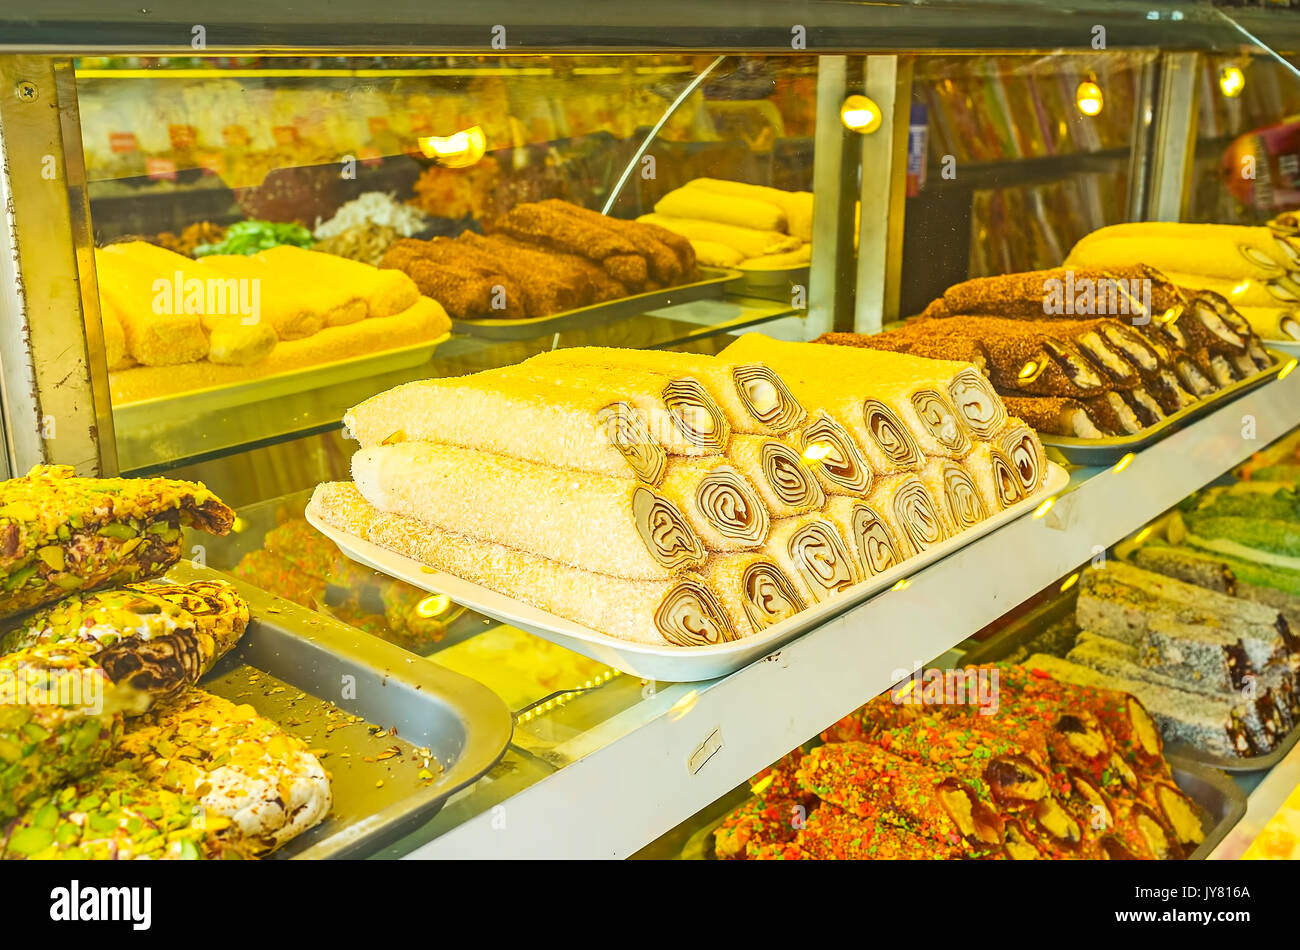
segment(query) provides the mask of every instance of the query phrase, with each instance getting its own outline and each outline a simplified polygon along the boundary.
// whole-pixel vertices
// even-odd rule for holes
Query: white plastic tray
[[[419,563],[320,522],[308,509],[306,517],[313,527],[335,543],[349,558],[427,591],[444,594],[461,605],[633,675],[665,682],[694,682],[725,676],[759,659],[798,636],[857,605],[966,544],[1027,513],[1068,484],[1069,476],[1063,468],[1049,461],[1044,485],[1032,496],[908,560],[751,637],[718,645],[691,647],[657,646],[620,640],[454,576],[430,570]]]

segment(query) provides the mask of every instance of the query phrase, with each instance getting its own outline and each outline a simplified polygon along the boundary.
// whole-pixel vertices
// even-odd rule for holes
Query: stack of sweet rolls
[[[1295,315],[1300,303],[1300,248],[1294,215],[1284,215],[1264,226],[1250,226],[1161,222],[1130,223],[1101,228],[1080,239],[1066,260],[1066,266],[1100,268],[1120,267],[1127,261],[1140,260],[1162,271],[1168,279],[1192,296],[1212,294],[1230,302],[1262,339],[1286,342],[1300,341],[1300,322]]]
[[[1154,269],[1143,265],[1128,268],[1047,270],[974,279],[956,285],[901,328],[873,336],[842,333],[825,334],[818,342],[970,361],[981,367],[1005,400],[1008,410],[1044,433],[1094,439],[1135,434],[1224,387],[1255,374],[1274,363],[1250,325],[1226,299],[1211,291],[1187,292]]]
[[[1031,429],[1008,416],[992,387],[971,365],[782,342],[750,334],[719,356],[587,347],[552,351],[519,364],[464,377],[409,383],[374,397],[345,414],[345,428],[362,446],[352,460],[353,482],[319,485],[307,511],[323,522],[444,571],[623,640],[683,647],[723,643],[756,633],[926,550],[1035,492],[1046,474],[1043,449]]]
[[[722,859],[1156,859],[1185,857],[1205,838],[1199,809],[1175,784],[1156,727],[1140,702],[1125,692],[1071,685],[1028,665],[963,670],[967,676],[996,676],[997,706],[979,706],[969,698],[931,703],[915,691],[891,690],[832,726],[810,752],[796,750],[752,781],[755,797],[728,816],[714,833],[715,854]]]

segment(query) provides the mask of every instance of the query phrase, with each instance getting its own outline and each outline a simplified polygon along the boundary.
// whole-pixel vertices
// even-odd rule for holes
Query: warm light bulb
[[[454,168],[467,167],[476,163],[482,158],[486,150],[486,139],[482,128],[476,125],[448,136],[431,136],[418,138],[418,144],[423,154],[445,166]]]
[[[849,130],[863,134],[868,134],[877,130],[880,126],[883,116],[881,108],[872,100],[866,96],[854,94],[846,98],[842,105],[840,115],[842,123]]]
[[[1221,91],[1225,97],[1232,98],[1239,97],[1244,88],[1245,80],[1242,70],[1235,66],[1227,66],[1220,72],[1219,83]]]
[[[1076,90],[1076,104],[1079,112],[1087,116],[1097,116],[1103,108],[1103,95],[1098,83],[1091,81],[1084,81],[1079,84]]]

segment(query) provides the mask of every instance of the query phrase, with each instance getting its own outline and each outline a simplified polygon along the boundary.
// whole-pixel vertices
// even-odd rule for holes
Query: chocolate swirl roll
[[[874,399],[868,399],[863,401],[863,416],[866,427],[879,449],[898,470],[910,470],[918,468],[925,463],[925,457],[915,439],[897,414],[882,402]]]
[[[911,394],[911,401],[918,417],[929,433],[938,443],[957,457],[965,455],[971,449],[971,443],[965,426],[958,417],[955,410],[947,397],[932,389],[921,389]]]
[[[772,516],[776,518],[795,516],[821,508],[825,502],[825,495],[812,470],[791,447],[775,439],[754,435],[742,434],[734,437],[728,451],[731,462],[756,490]]]
[[[839,495],[831,500],[822,515],[836,525],[849,543],[851,553],[855,556],[863,577],[875,576],[899,564],[904,556],[904,550],[895,537],[892,529],[873,507],[864,502]]]
[[[954,528],[958,531],[965,530],[974,526],[988,517],[988,512],[970,475],[958,463],[946,461],[941,464],[941,474],[947,510]]]
[[[778,522],[774,525],[770,549],[786,572],[798,578],[813,600],[822,601],[853,586],[860,579],[854,562],[834,525],[828,521],[813,515]]]
[[[642,416],[634,408],[623,402],[618,402],[601,409],[596,416],[598,424],[604,429],[607,439],[621,454],[639,480],[651,486],[656,485],[663,477],[667,464],[667,455],[662,446],[654,441]]]
[[[646,488],[640,486],[633,495],[633,512],[636,525],[647,548],[656,561],[668,571],[701,565],[706,557],[704,547],[681,513],[671,502]]]
[[[741,581],[742,603],[747,617],[755,630],[761,630],[793,616],[807,606],[790,581],[776,564],[765,561],[759,561],[750,565],[744,570]]]
[[[874,510],[890,513],[897,537],[906,540],[914,552],[922,553],[946,538],[943,521],[930,494],[923,483],[915,475],[903,474],[883,480],[871,500]]]
[[[973,433],[980,439],[991,439],[1001,430],[1007,419],[1007,414],[1001,400],[987,379],[974,368],[957,373],[948,384],[949,394],[958,413]]]
[[[728,617],[712,591],[702,583],[687,579],[678,583],[665,597],[654,614],[654,625],[665,641],[673,645],[682,647],[715,645],[739,639],[740,635]]]
[[[720,466],[701,479],[694,496],[697,508],[710,525],[722,536],[736,541],[760,544],[766,539],[770,523],[767,510],[751,486],[732,467]]]
[[[959,463],[973,481],[986,510],[991,513],[1003,510],[1020,501],[1025,496],[1019,474],[1011,462],[1001,450],[990,443],[980,442]]]
[[[664,388],[662,398],[670,416],[685,441],[709,452],[722,452],[730,439],[731,428],[718,405],[709,395],[701,384],[694,379],[682,377],[671,380]]]
[[[995,448],[990,450],[992,476],[998,499],[1002,508],[1008,508],[1023,499],[1025,493],[1021,482],[1019,473],[1005,454]]]
[[[997,444],[1001,451],[1010,462],[1018,477],[1024,493],[1027,496],[1038,490],[1044,481],[1046,470],[1046,456],[1042,445],[1034,431],[1016,419],[998,438]]]
[[[760,364],[748,364],[732,367],[732,375],[737,393],[745,407],[756,421],[776,432],[783,433],[794,429],[806,419],[807,413],[785,384],[772,370]]]
[[[827,492],[861,495],[869,491],[872,483],[872,472],[846,429],[820,411],[813,422],[800,433],[799,440],[805,458],[809,460]]]

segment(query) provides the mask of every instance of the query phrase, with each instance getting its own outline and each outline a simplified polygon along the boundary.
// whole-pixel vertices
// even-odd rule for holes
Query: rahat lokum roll
[[[799,453],[784,443],[775,439],[752,435],[739,435],[734,437],[728,450],[728,459],[756,490],[773,517],[782,518],[818,510],[825,504],[826,496],[815,474],[816,464],[805,460]]]
[[[1045,481],[1047,470],[1046,454],[1040,439],[1021,419],[1013,417],[1009,420],[1005,429],[998,434],[995,441],[997,446],[1011,463],[1018,476],[1026,497],[1037,491]]]
[[[658,580],[635,580],[584,570],[512,547],[459,534],[407,517],[377,510],[349,483],[325,483],[318,485],[306,510],[326,524],[444,572],[506,595],[617,638],[642,643],[680,646],[715,645],[749,635],[753,631],[737,628],[713,591],[696,574]]]
[[[920,472],[919,477],[933,497],[948,532],[954,535],[973,527],[988,517],[989,512],[971,476],[959,463],[952,460],[935,458],[930,460]]]
[[[889,356],[847,347],[825,352],[813,344],[778,341],[757,333],[745,334],[723,351],[724,357],[760,361],[778,371],[805,404],[829,410],[855,398],[862,402],[867,429],[874,433],[873,411],[895,415],[924,454],[960,457],[971,448],[968,430],[943,390],[958,368],[933,362],[928,364],[900,355]],[[847,409],[850,419],[858,413],[853,409]]]
[[[229,532],[235,513],[200,483],[160,478],[77,478],[69,466],[36,466],[25,476],[0,483],[0,620],[48,603],[74,592],[156,576],[180,558],[182,526],[191,526],[220,536]]]
[[[882,479],[867,499],[868,504],[892,526],[894,537],[907,546],[905,557],[924,552],[949,536],[945,528],[945,522],[936,505],[934,499],[919,478],[909,474],[899,474]]]
[[[1093,408],[1081,401],[1070,397],[1005,395],[1003,399],[1009,412],[1042,433],[1089,439],[1099,439],[1114,433],[1099,419],[1094,417]]]
[[[708,550],[725,552],[757,549],[766,541],[770,525],[770,513],[752,484],[723,457],[674,461],[658,489],[659,493],[676,505]]]
[[[390,440],[437,441],[549,465],[613,477],[634,478],[653,486],[659,482],[667,468],[667,451],[652,434],[648,416],[611,389],[592,387],[586,391],[566,386],[478,375],[411,382],[383,392],[348,410],[342,418],[346,431],[366,449]]]
[[[148,582],[127,585],[119,589],[73,595],[27,618],[0,641],[0,648],[7,652],[42,643],[77,643],[100,664],[114,683],[147,695],[155,702],[174,698],[194,685],[238,640],[249,623],[249,608],[232,586],[222,581],[199,581],[187,584]]]
[[[892,471],[898,464],[877,448],[874,455],[867,446],[876,447],[869,441],[860,441],[845,425],[822,409],[817,409],[807,426],[790,440],[800,451],[824,492],[831,495],[842,494],[858,497],[870,492],[878,465]],[[914,443],[901,427],[884,417],[875,417],[894,456],[918,466],[923,459]],[[893,441],[889,436],[899,436]]]
[[[580,347],[551,350],[528,359],[520,366],[561,367],[592,367],[652,373],[677,382],[673,389],[682,388],[688,380],[701,387],[721,409],[733,431],[740,433],[780,436],[797,428],[806,419],[807,409],[796,398],[780,375],[761,361],[665,351],[606,347]]]
[[[839,528],[851,553],[856,557],[861,574],[865,578],[880,574],[900,564],[906,556],[907,548],[895,537],[893,526],[865,501],[842,496],[833,496],[820,514]]]
[[[738,629],[752,629],[755,633],[793,616],[810,605],[800,588],[772,558],[761,554],[740,553],[720,555],[711,558],[703,573],[703,578]]]
[[[680,510],[666,498],[635,481],[575,473],[482,452],[428,442],[404,442],[361,450],[352,457],[352,472],[358,491],[377,509],[411,517],[446,530],[510,546],[588,570],[641,580],[663,579],[680,570],[701,566],[707,556],[701,541]]]
[[[856,558],[851,554],[835,525],[818,515],[804,515],[774,521],[766,551],[798,586],[801,594],[811,602],[823,601],[850,588],[862,579]]]
[[[1002,450],[990,443],[979,441],[968,455],[959,462],[974,483],[986,511],[991,514],[1009,508],[1024,498],[1025,492],[1019,472]]]

